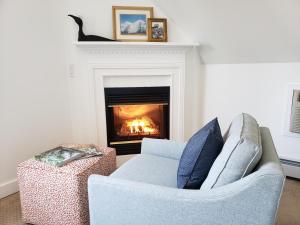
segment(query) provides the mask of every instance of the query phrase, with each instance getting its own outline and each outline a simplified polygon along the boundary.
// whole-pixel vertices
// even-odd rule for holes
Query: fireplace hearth
[[[170,87],[128,87],[124,88],[104,88],[105,96],[106,115],[107,137],[107,142],[110,147],[116,148],[118,155],[131,154],[135,154],[140,153],[141,147],[141,142],[144,137],[164,139],[169,139],[169,125],[170,121],[169,114],[170,92]]]

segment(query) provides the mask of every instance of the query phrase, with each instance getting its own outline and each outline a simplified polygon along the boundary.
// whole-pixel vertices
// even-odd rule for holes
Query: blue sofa
[[[131,159],[108,177],[97,175],[90,176],[88,182],[90,217],[91,225],[216,225],[274,225],[279,202],[285,178],[275,149],[269,129],[260,127],[263,153],[258,165],[251,174],[237,181],[208,191],[177,189],[177,170],[180,158],[185,145],[184,143],[177,143],[173,141],[152,139],[144,139],[142,143],[142,153]]]

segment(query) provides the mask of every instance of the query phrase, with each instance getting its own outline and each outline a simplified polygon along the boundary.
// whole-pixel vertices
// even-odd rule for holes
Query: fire
[[[151,127],[151,120],[144,117],[141,119],[135,119],[130,121],[126,121],[126,124],[130,131],[130,133],[154,133],[155,131],[155,127],[154,129],[152,125]]]
[[[160,135],[160,122],[159,124],[160,118],[161,106],[153,105],[124,105],[120,106],[114,106],[114,115],[115,121],[114,121],[117,134],[120,136],[142,136],[153,135],[155,136]]]

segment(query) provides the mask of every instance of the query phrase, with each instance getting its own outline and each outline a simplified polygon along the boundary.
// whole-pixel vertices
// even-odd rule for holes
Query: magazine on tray
[[[61,146],[59,146],[55,148],[42,153],[41,154],[35,155],[35,159],[39,161],[47,163],[54,166],[60,167],[72,161],[79,159],[102,155],[102,152],[96,151],[98,150],[94,147],[90,147],[74,148],[69,148]]]

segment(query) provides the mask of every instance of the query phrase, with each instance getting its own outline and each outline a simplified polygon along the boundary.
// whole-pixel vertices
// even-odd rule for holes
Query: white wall
[[[293,138],[282,135],[283,131],[283,121],[285,117],[286,105],[287,100],[286,95],[287,84],[291,82],[296,82],[300,83],[300,63],[283,63],[279,64],[233,64],[205,65],[203,76],[204,88],[202,93],[204,101],[202,102],[203,114],[203,121],[207,121],[218,115],[223,132],[226,130],[234,116],[242,112],[247,112],[255,117],[261,126],[265,126],[270,128],[276,146],[280,157],[296,160],[300,161],[300,138]]]
[[[64,19],[65,33],[65,44],[67,55],[67,64],[69,69],[70,66],[74,66],[74,73],[71,78],[75,77],[80,73],[81,73],[80,69],[75,66],[80,64],[78,57],[77,50],[73,43],[77,41],[78,35],[78,27],[75,23],[73,19],[66,15],[71,14],[81,17],[83,21],[83,31],[87,34],[99,35],[105,37],[109,38],[113,38],[112,11],[112,6],[145,6],[154,7],[154,17],[159,17],[166,18],[166,16],[159,7],[153,4],[151,0],[137,0],[133,1],[127,0],[89,0],[88,2],[80,0],[64,0],[66,3],[65,15]],[[169,41],[181,41],[188,40],[188,36],[187,38],[182,31],[177,28],[172,20],[168,20],[168,35]],[[71,86],[72,84],[72,80],[70,80]]]
[[[174,20],[177,27],[181,27],[185,34],[194,40],[201,43],[202,58],[205,63],[255,63],[296,62],[300,62],[300,0],[247,0],[243,1],[237,0],[224,0],[220,1],[202,0],[191,0],[187,1],[179,0],[152,0],[171,18]]]
[[[23,1],[19,0],[0,0],[0,26],[1,30],[0,41],[0,125],[0,140],[1,146],[0,169],[0,198],[17,190],[16,177],[16,167],[19,162],[31,157],[37,153],[53,147],[63,142],[78,142],[72,136],[71,122],[69,115],[69,105],[73,105],[68,97],[78,93],[69,92],[68,86],[76,85],[74,79],[79,72],[74,66],[74,74],[70,75],[68,69],[72,65],[76,65],[77,61],[76,48],[73,44],[77,37],[77,25],[66,15],[70,13],[81,16],[84,22],[84,31],[88,34],[102,35],[108,37],[112,37],[112,5],[121,5],[154,6],[154,16],[159,17],[165,17],[161,10],[152,4],[150,0],[136,1],[121,0],[117,1],[104,0],[106,1],[90,0],[89,2],[78,0],[46,0],[42,1],[34,0]],[[169,40],[185,40],[185,36],[173,26],[173,22],[169,20]]]
[[[186,95],[185,102],[186,106],[185,123],[185,138],[187,139],[206,122],[216,116],[220,117],[219,118],[224,131],[234,116],[243,111],[248,112],[254,115],[262,125],[270,127],[277,147],[279,152],[282,157],[291,158],[300,158],[299,151],[297,150],[300,140],[281,135],[286,101],[286,85],[290,82],[300,82],[299,70],[299,63],[240,64],[231,64],[201,65],[203,57],[206,53],[201,45],[199,52],[194,51],[190,56],[188,71],[188,76],[186,82]],[[167,17],[169,22],[170,41],[183,41],[196,40],[203,26],[199,26],[199,30],[197,29],[192,32],[184,25],[189,15],[193,14],[198,22],[202,24],[208,22],[202,18],[200,22],[197,19],[198,13],[182,11],[186,17],[182,18],[178,12],[175,17],[173,13],[179,11],[178,7],[181,6],[178,2],[168,9],[164,8],[166,1],[152,1],[148,0],[138,1],[119,0],[103,1],[92,0],[88,3],[78,0],[67,0],[67,9],[66,14],[70,13],[81,16],[84,22],[84,30],[89,34],[97,34],[112,38],[111,5],[125,5],[154,6],[155,17]],[[66,42],[68,57],[68,65],[75,65],[74,76],[69,79],[71,87],[77,86],[80,81],[76,81],[77,74],[81,72],[75,67],[78,62],[76,47],[71,43],[77,38],[77,27],[71,19],[66,18]],[[216,45],[212,46],[215,53],[219,52],[224,50]],[[220,38],[221,34],[211,33],[209,35],[215,38]],[[274,15],[280,16],[286,12],[286,8],[277,15],[275,9]],[[209,11],[214,8],[212,3],[207,5]],[[195,11],[198,3],[193,2]],[[205,12],[202,16],[208,16],[209,12]],[[222,61],[217,56],[214,61]],[[79,93],[70,93],[79,97]],[[232,60],[240,61],[242,58]],[[267,53],[262,57],[268,57]],[[269,93],[273,94],[269,99]],[[267,51],[267,48],[261,51]],[[164,11],[159,7],[162,6]]]
[[[300,2],[292,0],[284,1],[277,0],[241,1],[226,0],[222,1],[196,0],[185,1],[177,0],[152,0],[168,17],[174,24],[187,38],[200,42],[199,55],[193,54],[194,64],[190,74],[186,99],[188,114],[186,118],[186,126],[191,128],[186,130],[186,139],[194,131],[214,117],[218,116],[223,129],[228,126],[233,117],[243,111],[253,114],[261,124],[270,127],[276,146],[281,157],[300,161],[300,138],[294,138],[282,135],[287,101],[286,93],[287,83],[300,82],[300,32],[299,28],[300,24]]]
[[[66,15],[69,14],[77,15],[83,19],[83,29],[86,34],[91,34],[100,35],[105,37],[112,38],[113,31],[112,18],[112,6],[153,6],[154,8],[154,17],[167,17],[162,10],[150,0],[91,0],[87,1],[77,0],[64,0],[66,3]],[[175,26],[173,20],[168,20],[168,35],[169,41],[176,40],[176,41],[183,40],[187,39],[186,35]],[[66,34],[68,38],[67,43],[69,45],[73,43],[69,41],[75,41],[77,38],[78,27],[75,24],[72,18],[66,17]]]
[[[149,6],[154,8],[154,16],[165,18],[165,14],[155,5],[149,0],[138,0],[134,1],[122,0],[90,0],[88,4],[84,1],[80,0],[66,0],[66,10],[65,15],[70,14],[76,15],[82,18],[83,22],[83,29],[86,34],[91,34],[100,35],[105,37],[112,38],[113,31],[112,18],[112,6]],[[85,71],[80,70],[85,67],[81,66],[82,59],[79,53],[80,52],[74,44],[74,41],[77,41],[78,33],[78,27],[75,23],[72,18],[65,16],[65,31],[66,41],[65,43],[67,55],[67,62],[68,68],[72,67],[74,72],[69,75],[70,95],[70,101],[72,113],[72,130],[73,142],[80,142],[90,140],[86,137],[82,137],[81,132],[78,132],[77,125],[83,123],[88,124],[82,117],[82,111],[78,111],[83,107],[90,107],[87,105],[78,104],[82,102],[88,103],[83,100],[85,91],[77,91],[85,87],[85,81],[82,77]],[[168,20],[168,33],[169,41],[185,41],[187,37],[174,25],[173,21]]]
[[[0,144],[0,198],[15,191],[17,187],[16,182],[16,168],[18,163],[31,157],[36,153],[44,151],[61,143],[69,141],[70,127],[68,116],[67,87],[63,29],[65,28],[60,25],[64,18],[63,13],[64,5],[57,0],[25,0],[1,0],[0,5],[0,108]]]

